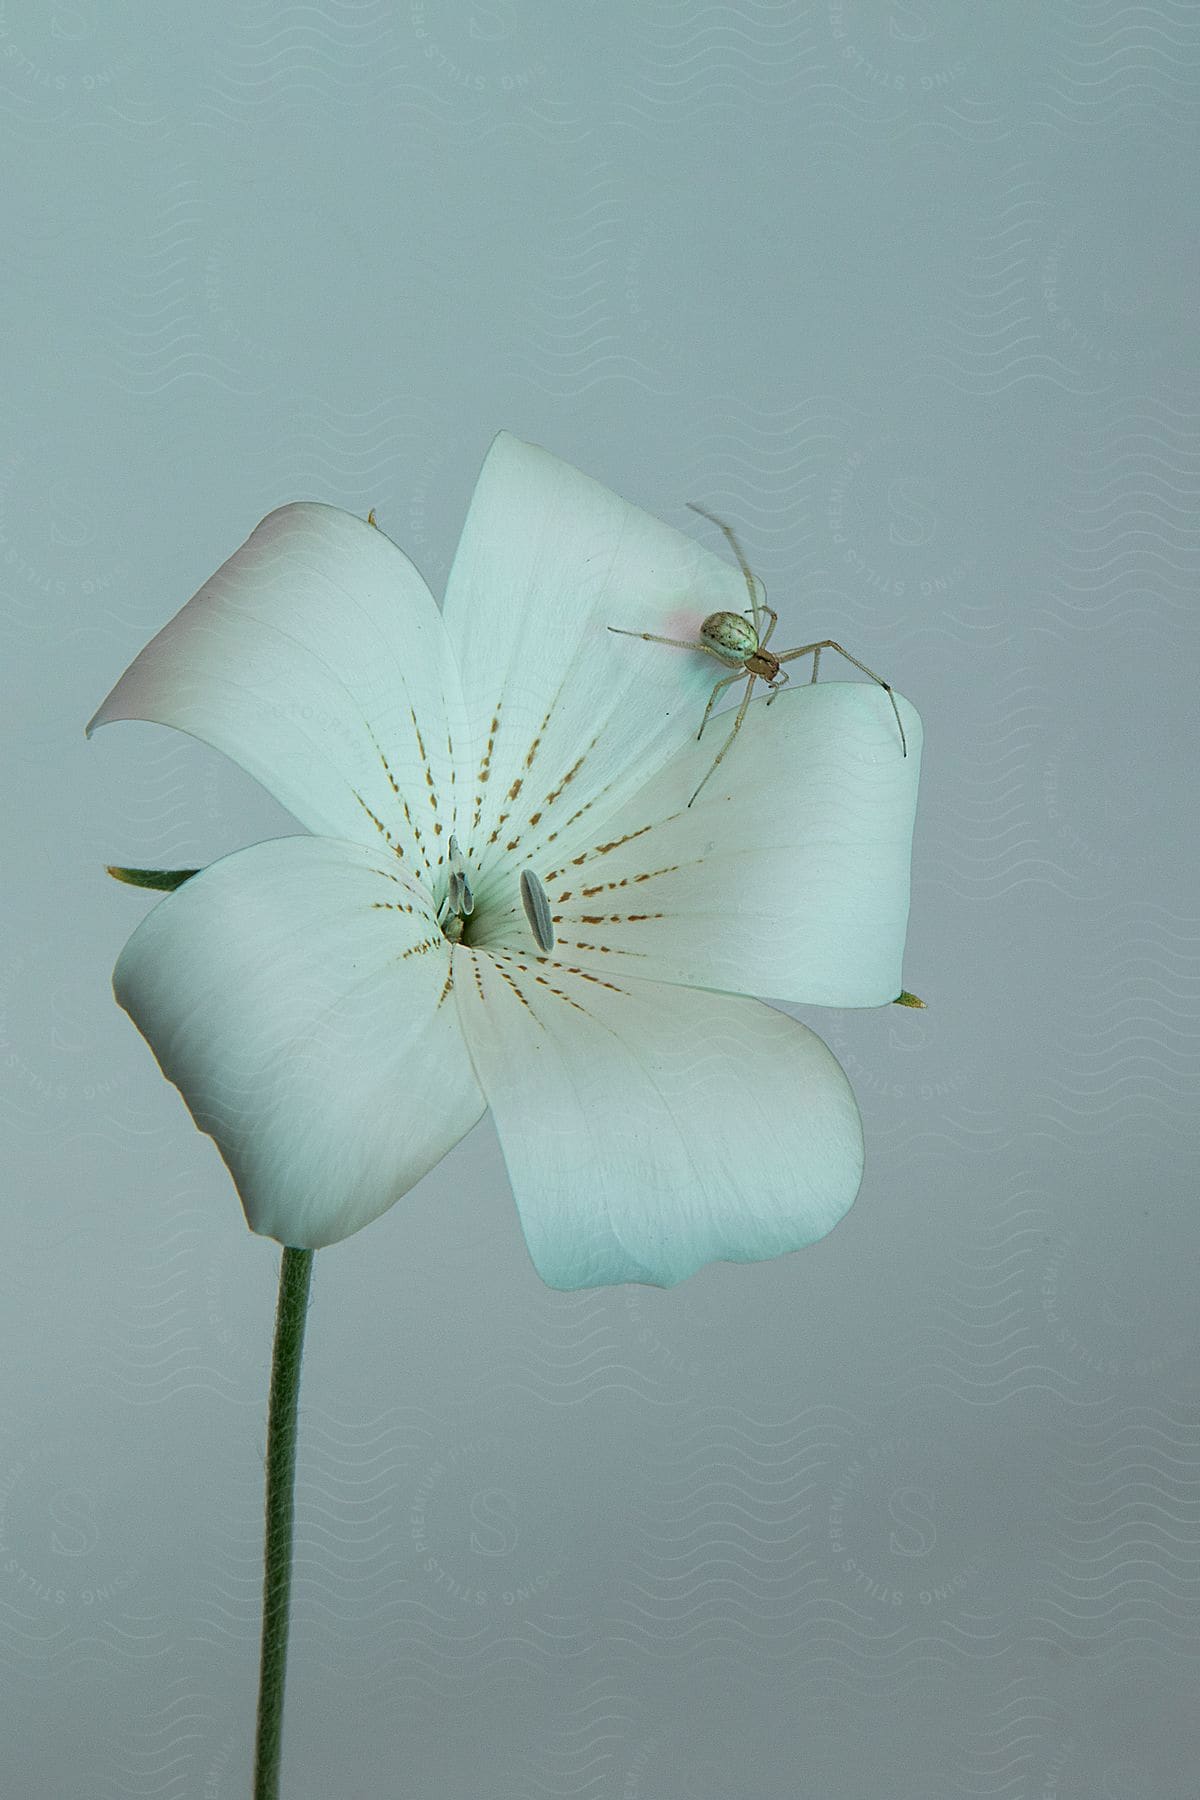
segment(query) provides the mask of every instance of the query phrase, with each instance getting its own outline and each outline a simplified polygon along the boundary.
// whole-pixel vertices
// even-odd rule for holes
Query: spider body
[[[871,678],[888,693],[897,722],[903,754],[908,755],[904,731],[891,686],[833,640],[825,639],[778,654],[766,647],[779,617],[759,595],[760,584],[751,572],[731,526],[690,502],[693,509],[718,525],[732,547],[747,586],[752,620],[741,614],[720,610],[704,617],[697,640],[681,640],[609,625],[609,631],[709,654],[734,671],[715,683],[696,737],[701,737],[720,692],[744,676],[748,682],[729,737],[688,803],[690,807],[727,752],[742,725],[758,679],[770,688],[767,706],[789,677],[781,664],[809,654],[813,655],[812,683],[817,680],[821,649],[833,649]]]
[[[708,615],[702,623],[699,634],[702,646],[709,649],[722,660],[732,665],[745,663],[749,658],[759,656],[761,649],[757,629],[741,614],[722,611]]]
[[[700,647],[709,650],[728,665],[773,685],[780,676],[780,659],[760,642],[757,631],[742,615],[724,612],[707,615],[700,628]]]

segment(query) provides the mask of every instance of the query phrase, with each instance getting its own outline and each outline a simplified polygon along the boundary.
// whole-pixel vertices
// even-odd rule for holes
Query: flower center
[[[444,935],[450,943],[462,942],[468,921],[473,913],[475,903],[467,869],[456,837],[452,834],[449,840],[448,859],[449,870],[447,892],[438,910],[437,917]]]

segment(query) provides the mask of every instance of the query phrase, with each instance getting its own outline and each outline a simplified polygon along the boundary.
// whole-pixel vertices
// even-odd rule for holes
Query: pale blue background
[[[0,1284],[0,1676],[5,1794],[221,1800],[246,1794],[257,1643],[264,1400],[277,1250],[247,1235],[224,1169],[109,992],[111,963],[150,899],[104,878],[104,861],[184,866],[291,827],[288,817],[220,756],[154,727],[81,728],[125,664],[274,505],[305,496],[377,514],[440,592],[479,462],[499,426],[543,444],[689,532],[694,499],[733,520],[781,615],[780,644],[836,635],[918,705],[927,736],[906,978],[930,1010],[805,1015],[842,1056],[865,1111],[869,1170],[856,1208],[821,1247],[769,1265],[711,1268],[675,1290],[553,1294],[532,1273],[489,1122],[378,1226],[317,1258],[304,1393],[286,1800],[951,1800],[1169,1800],[1196,1792],[1200,1501],[1196,1365],[1197,860],[1194,818],[1200,409],[1195,351],[1200,10],[1179,0],[702,5],[423,0],[151,7],[140,0],[0,4],[0,126],[5,146],[0,482],[6,909],[0,952],[0,1100],[7,1196]]]

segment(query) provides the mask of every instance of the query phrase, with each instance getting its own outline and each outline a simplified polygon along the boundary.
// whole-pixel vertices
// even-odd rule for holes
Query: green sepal
[[[891,1004],[924,1009],[927,1005],[921,998],[903,989]]]
[[[106,872],[119,881],[139,887],[163,891],[173,891],[200,871],[196,869],[190,869],[167,871],[131,868],[110,865],[106,865]]]

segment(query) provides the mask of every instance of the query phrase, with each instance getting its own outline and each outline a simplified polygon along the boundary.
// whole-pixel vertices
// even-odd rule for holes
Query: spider
[[[811,683],[817,680],[821,650],[833,649],[888,692],[898,725],[903,755],[908,755],[905,735],[892,687],[834,640],[828,639],[778,653],[766,648],[777,623],[778,614],[759,597],[760,584],[750,570],[733,528],[696,503],[688,505],[718,527],[728,540],[746,582],[751,601],[752,623],[742,614],[725,611],[708,614],[701,623],[699,641],[673,639],[655,634],[608,626],[612,632],[705,653],[734,668],[733,673],[715,682],[696,737],[699,741],[721,691],[746,676],[747,687],[728,739],[687,803],[689,808],[723,759],[741,727],[754,691],[755,680],[763,680],[771,691],[766,703],[769,707],[778,689],[790,678],[780,665],[808,654],[814,655]],[[761,627],[764,614],[769,621],[764,632]]]

